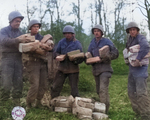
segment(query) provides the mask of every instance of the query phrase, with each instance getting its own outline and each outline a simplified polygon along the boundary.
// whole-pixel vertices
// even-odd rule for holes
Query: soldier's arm
[[[8,35],[7,31],[3,30],[1,30],[0,35],[0,41],[1,45],[6,46],[14,46],[18,47],[19,43],[19,40],[15,38],[10,38]]]
[[[143,36],[139,39],[140,51],[138,53],[137,60],[141,61],[145,56],[145,54],[146,56],[149,51],[150,47],[149,48],[149,43],[148,42],[144,36]]]

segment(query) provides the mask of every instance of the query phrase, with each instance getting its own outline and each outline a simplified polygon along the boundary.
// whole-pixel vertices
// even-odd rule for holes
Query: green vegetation
[[[116,60],[112,61],[112,65],[114,70],[114,74],[113,74],[111,79],[110,80],[109,90],[110,96],[110,107],[108,115],[109,115],[109,120],[137,120],[141,119],[136,116],[136,115],[132,110],[129,99],[128,100],[127,89],[127,84],[128,68],[124,63],[122,54],[120,52],[120,57]],[[98,95],[96,94],[95,83],[94,76],[93,78],[92,71],[92,67],[88,66],[84,63],[83,62],[80,66],[80,74],[79,89],[80,95],[81,97],[85,97],[92,98],[98,101],[99,101]],[[56,113],[51,110],[47,108],[40,109],[36,108],[32,108],[28,111],[24,120],[77,120],[79,119],[75,116],[69,113]],[[0,120],[10,120],[12,119],[11,114],[13,107],[11,100],[9,100],[4,102],[0,101]],[[69,96],[70,92],[70,88],[68,84],[68,80],[66,80],[61,95]],[[25,99],[29,85],[27,81],[25,84],[24,82],[24,89],[22,101],[22,105],[25,109]]]

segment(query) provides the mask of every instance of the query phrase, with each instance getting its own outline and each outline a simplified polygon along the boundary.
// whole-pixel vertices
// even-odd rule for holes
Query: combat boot
[[[45,107],[41,104],[41,100],[36,100],[35,107],[38,108],[42,108]]]
[[[26,106],[26,112],[30,112],[29,111],[31,108],[32,107],[31,103],[27,103]]]

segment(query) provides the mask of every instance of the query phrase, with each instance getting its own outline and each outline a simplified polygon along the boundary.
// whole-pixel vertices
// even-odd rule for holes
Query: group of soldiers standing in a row
[[[10,92],[12,88],[12,98],[15,105],[19,103],[22,96],[23,83],[22,78],[22,71],[23,67],[22,62],[22,53],[20,53],[18,49],[19,43],[23,42],[26,43],[31,41],[28,39],[23,39],[18,36],[22,35],[19,29],[20,24],[24,17],[17,11],[14,11],[9,14],[9,26],[1,29],[0,34],[0,42],[2,55],[1,62],[1,79],[0,84],[1,90],[0,99],[1,101],[10,99]],[[135,62],[137,66],[135,68],[129,64],[128,93],[133,109],[137,114],[141,115],[142,119],[150,120],[150,101],[147,95],[147,81],[148,73],[147,71],[148,65],[140,66],[140,62],[149,51],[149,46],[148,42],[145,37],[138,33],[140,30],[138,26],[135,22],[130,22],[127,27],[126,32],[130,35],[127,41],[126,48],[128,49],[132,46],[138,44],[140,45],[140,50],[137,57]],[[78,58],[73,61],[70,61],[67,56],[64,60],[59,58],[58,56],[67,54],[68,52],[76,50],[80,50],[82,53],[82,46],[80,42],[75,38],[75,32],[72,26],[66,25],[63,30],[64,38],[60,40],[55,51],[55,55],[54,59],[60,62],[58,68],[56,75],[51,88],[51,95],[52,99],[55,97],[59,96],[66,78],[69,77],[69,83],[71,87],[71,95],[74,97],[79,96],[78,88],[79,74],[79,64],[86,60],[86,58]],[[105,103],[106,107],[106,113],[108,113],[110,103],[109,100],[109,92],[108,94],[109,80],[113,72],[111,65],[111,60],[118,58],[118,51],[110,39],[102,37],[104,33],[103,27],[100,25],[95,25],[91,30],[95,37],[92,40],[89,46],[88,51],[94,57],[98,56],[101,58],[99,54],[99,49],[108,44],[110,51],[110,56],[109,58],[96,63],[91,64],[93,69],[93,74],[95,79],[96,85],[96,91],[100,98],[100,102]],[[27,63],[27,70],[29,74],[30,89],[29,89],[26,100],[27,109],[32,108],[32,103],[36,100],[36,105],[37,107],[41,105],[41,100],[44,94],[47,89],[47,79],[48,73],[47,62],[40,58],[34,56],[35,53],[29,53],[30,60]],[[41,41],[43,38],[43,36],[39,34],[39,30],[42,24],[37,21],[39,20],[31,20],[29,24],[29,28],[31,36],[35,36],[35,39]],[[42,42],[40,45],[42,46]]]

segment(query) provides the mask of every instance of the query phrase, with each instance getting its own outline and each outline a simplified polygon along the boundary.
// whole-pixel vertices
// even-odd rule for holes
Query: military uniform
[[[101,102],[106,104],[106,108],[107,110],[105,111],[108,111],[109,107],[109,96],[108,92],[109,82],[109,78],[111,78],[111,74],[113,73],[113,70],[111,66],[111,61],[106,61],[108,62],[103,61],[99,63],[96,63],[92,64],[93,72],[94,78],[95,76],[96,88],[97,94],[99,95],[100,101]],[[109,39],[105,38],[101,38],[98,43],[96,42],[95,37],[91,42],[89,46],[88,51],[89,52],[91,53],[93,57],[99,56],[99,49],[106,45],[113,47],[115,46],[113,44]]]
[[[7,100],[10,96],[10,92],[13,87],[12,93],[12,97],[15,99],[16,98],[20,98],[22,95],[23,84],[22,77],[22,61],[21,57],[22,55],[19,51],[18,49],[19,41],[20,40],[16,39],[18,36],[22,35],[21,31],[19,29],[15,29],[10,25],[6,27],[1,29],[0,34],[0,42],[2,55],[1,64],[2,71],[1,72],[1,96],[0,96],[2,100]],[[9,14],[9,22],[10,22],[14,19],[19,17],[22,20],[24,18],[19,12],[15,11],[14,11]]]
[[[53,98],[59,96],[61,91],[66,78],[68,77],[69,79],[69,83],[71,87],[71,95],[74,97],[79,96],[78,89],[79,73],[79,68],[78,64],[76,64],[71,61],[70,62],[68,57],[66,57],[64,61],[60,61],[60,63],[58,67],[58,70],[56,74],[55,81],[54,79],[53,84],[51,90],[51,97]],[[65,38],[63,38],[63,39],[59,41],[56,51],[56,56],[60,55],[61,54],[67,54],[67,53],[72,51],[77,50],[79,49],[82,53],[82,46],[80,42],[73,37],[70,41]],[[66,26],[63,31],[64,32],[69,32],[74,33],[74,31],[72,27],[70,26]],[[66,29],[67,27],[67,31]]]
[[[42,99],[44,94],[47,89],[47,81],[48,73],[47,62],[44,60],[36,56],[36,53],[27,53],[29,56],[29,60],[26,65],[29,77],[30,87],[27,95],[26,102],[28,107],[31,107],[31,104],[37,99],[38,102],[40,103],[41,98]],[[41,25],[37,20],[31,20],[29,24],[29,29],[30,27],[31,29],[32,25],[36,24],[40,24]],[[41,41],[43,38],[43,36],[38,33],[35,35],[35,39]]]
[[[135,113],[139,114],[144,118],[142,118],[143,120],[146,116],[146,120],[149,120],[150,118],[150,99],[148,98],[147,91],[147,81],[148,73],[147,68],[148,70],[148,65],[146,65],[134,67],[129,64],[129,68],[128,83],[128,95],[131,102],[132,108]],[[149,51],[149,46],[148,42],[144,36],[140,34],[139,33],[136,37],[131,37],[130,35],[126,45],[126,47],[128,50],[131,46],[139,44],[140,46],[140,50],[136,59],[138,59],[140,62]],[[126,32],[129,33],[129,29],[133,27],[138,29],[137,30],[139,31],[138,25],[136,23],[132,22],[130,22],[127,27]]]
[[[103,61],[99,63],[96,63],[92,64],[93,72],[94,78],[95,76],[96,88],[97,94],[99,95],[100,101],[100,102],[105,103],[106,107],[106,114],[108,111],[110,102],[109,101],[109,95],[108,91],[109,83],[109,78],[111,78],[111,74],[113,73],[113,70],[111,66],[111,62],[110,60],[112,59],[116,59],[118,56],[118,51],[115,47],[111,40],[107,39],[108,38],[101,37],[101,38],[97,43],[96,38],[92,39],[92,40],[89,46],[88,51],[89,52],[90,52],[93,57],[100,56],[98,57],[102,57],[99,55],[99,49],[105,46],[106,45],[108,45],[110,49],[110,54],[115,49],[114,53],[115,52],[116,52],[116,56],[110,56],[110,59],[109,61]],[[96,28],[100,30],[101,30],[101,31],[103,35],[103,29],[101,25],[96,25],[92,28],[92,32],[93,34],[93,30]]]

